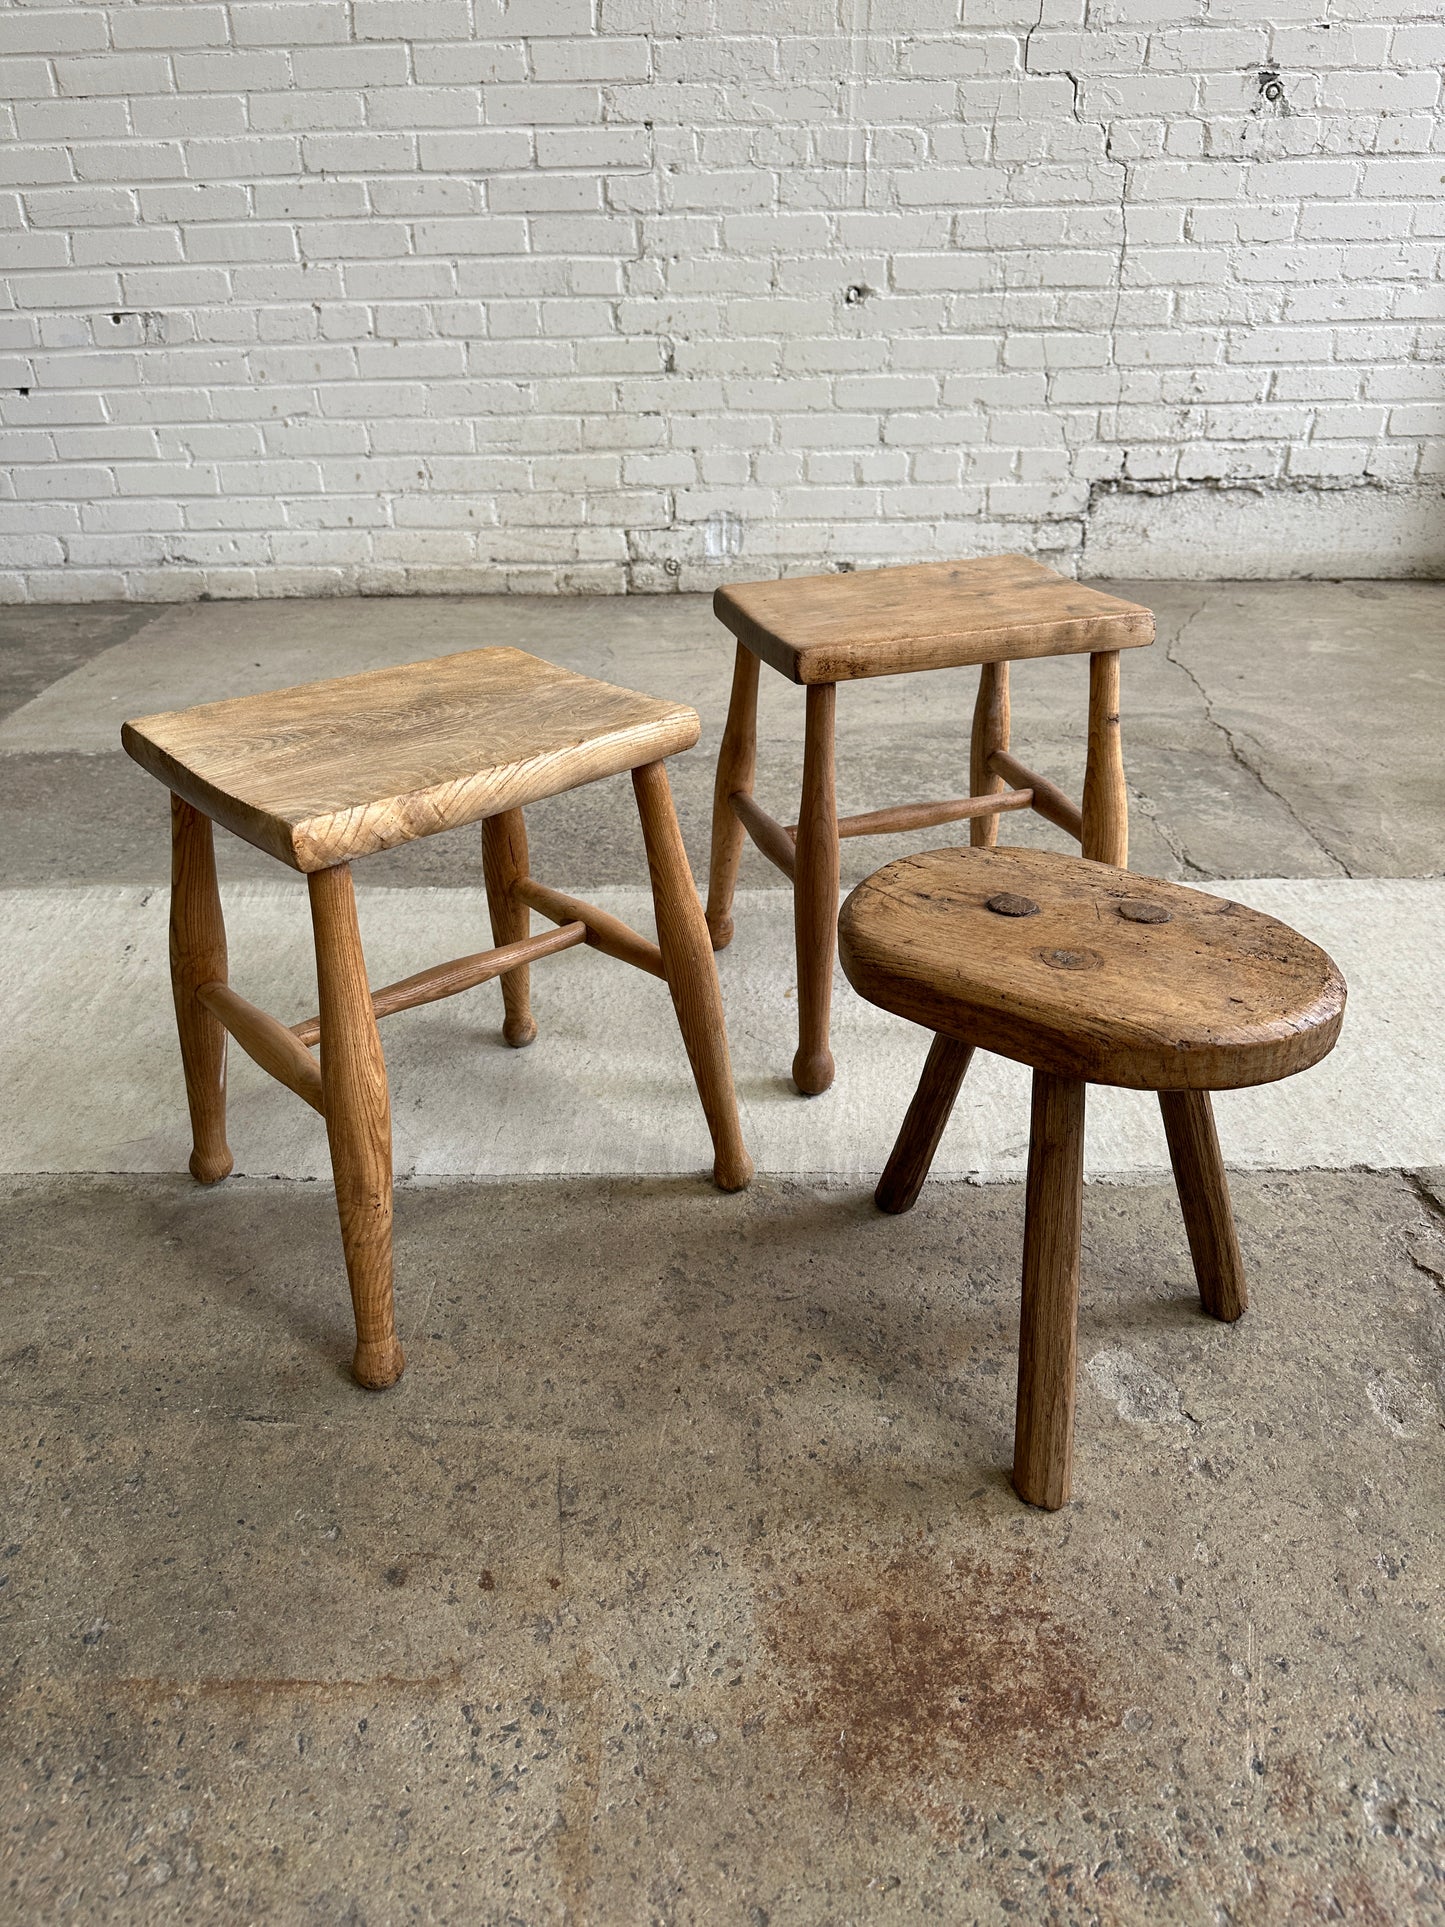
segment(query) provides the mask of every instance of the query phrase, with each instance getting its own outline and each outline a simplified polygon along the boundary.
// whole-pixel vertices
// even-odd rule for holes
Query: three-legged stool
[[[123,747],[172,791],[171,974],[193,1135],[190,1171],[203,1184],[223,1179],[233,1167],[224,1124],[227,1034],[264,1069],[325,1117],[356,1328],[353,1376],[369,1389],[392,1385],[405,1367],[393,1311],[391,1125],[388,1086],[376,1019],[502,977],[506,1042],[520,1048],[537,1036],[529,999],[529,964],[584,942],[667,982],[713,1141],[715,1181],[727,1191],[747,1186],[753,1167],[742,1142],[715,961],[673,808],[664,759],[696,742],[700,725],[693,709],[572,674],[513,648],[492,648],[143,718],[123,726]],[[371,991],[362,950],[350,869],[351,860],[479,820],[494,947]],[[288,1026],[232,990],[214,860],[213,821],[307,875],[317,963],[319,1016]],[[656,944],[605,912],[530,877],[522,806],[626,770],[632,774],[656,909]],[[557,927],[532,937],[531,909]]]
[[[1332,1050],[1343,1018],[1346,985],[1328,955],[1277,920],[1200,891],[1045,852],[945,849],[893,862],[859,885],[843,907],[838,931],[843,969],[862,997],[935,1032],[923,1075],[875,1195],[881,1210],[901,1213],[917,1200],[975,1047],[1028,1064],[1034,1069],[1013,1481],[1025,1501],[1054,1510],[1070,1497],[1086,1083],[1157,1091],[1202,1303],[1213,1317],[1233,1322],[1247,1309],[1246,1285],[1208,1093],[1274,1081],[1310,1067]]]
[[[969,819],[973,847],[995,845],[1000,812],[1031,808],[1081,841],[1083,856],[1123,867],[1127,864],[1127,801],[1119,740],[1119,650],[1152,643],[1155,625],[1150,611],[1082,586],[1025,557],[998,557],[731,586],[715,592],[714,611],[739,640],[730,705],[716,773],[707,919],[715,949],[725,948],[733,933],[731,910],[745,832],[793,884],[800,1031],[792,1078],[801,1094],[825,1092],[835,1077],[829,1030],[842,838],[900,832]],[[971,731],[970,796],[838,817],[834,745],[835,693],[838,682],[967,665],[982,666]],[[1081,807],[1010,754],[1009,661],[1089,653],[1088,762]],[[805,747],[799,822],[785,827],[753,799],[759,662],[806,688]]]

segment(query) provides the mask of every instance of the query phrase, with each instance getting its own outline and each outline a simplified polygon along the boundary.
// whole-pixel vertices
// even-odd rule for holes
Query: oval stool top
[[[839,921],[840,956],[850,982],[866,1000],[929,1028],[1046,1071],[1095,1083],[1153,1090],[1235,1088],[1273,1081],[1307,1068],[1331,1051],[1342,1020],[1347,989],[1337,967],[1323,951],[1279,920],[1203,892],[1086,860],[1026,849],[989,850],[951,847],[897,860],[863,881],[846,900]]]

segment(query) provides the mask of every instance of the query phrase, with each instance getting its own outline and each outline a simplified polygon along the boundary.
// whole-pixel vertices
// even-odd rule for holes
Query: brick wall
[[[0,0],[0,598],[152,597],[468,589],[659,590],[789,570],[1016,548],[1092,571],[1167,574],[1409,574],[1445,566],[1441,257],[1445,212],[1439,4],[1330,0],[739,0],[184,0],[36,5]]]

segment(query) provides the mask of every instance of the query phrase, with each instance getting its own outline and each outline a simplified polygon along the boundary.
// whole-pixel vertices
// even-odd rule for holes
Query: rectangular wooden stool
[[[1155,629],[1150,611],[1066,579],[1038,562],[1012,555],[730,586],[715,593],[714,611],[738,639],[732,695],[716,776],[707,917],[714,948],[725,948],[732,936],[731,908],[745,832],[793,884],[800,1034],[792,1074],[798,1091],[812,1096],[829,1088],[835,1074],[829,1032],[842,837],[882,835],[968,820],[973,847],[995,846],[1000,812],[1030,808],[1078,839],[1087,858],[1127,865],[1127,801],[1119,742],[1119,650],[1151,644]],[[838,682],[974,664],[982,668],[972,726],[970,796],[840,817],[837,811],[834,746],[835,693]],[[1012,660],[1089,653],[1088,772],[1081,807],[1010,754],[1009,664]],[[755,802],[757,678],[761,661],[806,690],[805,750],[799,822],[785,827]]]
[[[233,1169],[224,1113],[227,1034],[270,1074],[325,1116],[356,1327],[354,1377],[370,1389],[395,1383],[405,1363],[393,1320],[391,1105],[377,1019],[501,977],[507,1043],[524,1047],[538,1034],[530,1011],[529,964],[584,942],[667,982],[715,1148],[714,1178],[724,1190],[744,1188],[753,1173],[740,1131],[716,966],[672,803],[664,759],[695,744],[700,725],[693,709],[576,675],[512,648],[491,648],[141,718],[122,727],[125,750],[172,791],[171,975],[194,1143],[189,1169],[201,1183],[217,1182]],[[362,950],[350,869],[352,860],[480,819],[493,947],[371,991]],[[212,838],[213,821],[307,876],[315,942],[320,1015],[288,1026],[231,989]],[[523,805],[630,770],[647,854],[657,922],[655,944],[608,913],[530,877]],[[557,927],[532,937],[531,909]]]

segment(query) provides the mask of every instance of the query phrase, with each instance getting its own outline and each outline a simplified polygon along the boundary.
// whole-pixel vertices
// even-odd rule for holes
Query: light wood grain
[[[1120,736],[1120,660],[1116,650],[1091,656],[1088,717],[1088,739],[1081,825],[1082,854],[1088,859],[1125,868],[1128,860],[1128,805]]]
[[[919,1084],[874,1195],[879,1210],[894,1216],[912,1208],[928,1174],[973,1055],[972,1047],[940,1033],[933,1039]]]
[[[1007,753],[1010,745],[1011,711],[1008,661],[982,664],[972,723],[970,749],[970,791],[976,797],[1004,789],[1004,781],[991,760],[996,753]],[[991,848],[997,845],[999,829],[997,815],[975,818],[970,829],[971,847]]]
[[[1085,1091],[1083,1082],[1036,1070],[1032,1095],[1013,1480],[1016,1491],[1029,1503],[1051,1511],[1062,1507],[1070,1497],[1077,1358],[1077,1315],[1081,1229]]]
[[[550,920],[563,925],[581,921],[586,930],[585,943],[603,953],[659,978],[666,976],[659,946],[641,935],[620,919],[594,905],[553,889],[529,877],[516,882],[517,893],[528,905]]]
[[[696,741],[699,725],[694,709],[570,673],[513,648],[478,650],[126,722],[121,737],[128,754],[204,813],[293,868],[311,872],[477,820],[686,749]]]
[[[839,838],[905,833],[958,821],[991,818],[997,813],[1027,809],[1032,805],[1032,791],[999,790],[995,793],[943,801],[908,804],[837,818]]]
[[[1248,1293],[1229,1192],[1209,1095],[1203,1091],[1160,1092],[1159,1102],[1203,1308],[1217,1319],[1234,1323],[1248,1307]]]
[[[829,1038],[840,868],[834,754],[835,688],[829,683],[813,683],[807,688],[802,799],[797,833],[794,890],[795,945],[798,983],[799,1041],[792,1068],[794,1085],[803,1095],[817,1095],[828,1089],[836,1073]]]
[[[714,1181],[727,1192],[747,1187],[754,1170],[742,1139],[721,996],[710,936],[675,815],[666,768],[661,761],[634,769],[632,778],[647,852],[662,963],[714,1147]]]
[[[990,757],[990,765],[997,774],[1031,795],[1031,809],[1081,842],[1083,834],[1082,810],[1059,787],[1029,768],[1017,758],[1005,751],[993,751]]]
[[[732,905],[743,846],[743,823],[734,801],[739,796],[751,798],[756,768],[756,717],[760,661],[740,642],[737,647],[729,706],[715,777],[706,920],[715,951],[727,947],[733,936]]]
[[[1274,918],[1180,885],[1122,874],[1112,867],[1033,850],[976,851],[953,848],[900,859],[855,889],[839,918],[840,951],[847,976],[862,996],[915,1022],[1062,1076],[1143,1089],[1225,1089],[1264,1083],[1304,1070],[1332,1049],[1344,1011],[1345,983],[1326,954]],[[1040,914],[1016,920],[989,912],[986,899],[1003,892],[1036,900]],[[1139,924],[1120,914],[1120,903],[1143,896],[1164,907],[1171,921]]]
[[[324,1110],[321,1073],[316,1061],[291,1030],[272,1015],[256,1006],[222,982],[203,985],[197,993],[200,1002],[224,1024],[229,1034],[260,1067],[318,1111]]]
[[[738,791],[729,798],[731,809],[736,819],[761,852],[792,881],[796,877],[796,826],[787,828],[760,807],[752,795]]]
[[[392,1145],[389,1095],[385,1065],[370,996],[349,867],[313,872],[308,879],[316,957],[321,1027],[321,1076],[338,1211],[356,1328],[353,1376],[367,1389],[382,1389],[397,1381],[404,1368],[404,1355],[395,1331],[392,1262]]]
[[[226,1177],[234,1167],[226,1135],[226,1073],[227,1031],[197,997],[201,985],[225,981],[227,974],[227,943],[215,869],[212,826],[207,818],[179,796],[171,795],[172,852],[169,943],[171,982],[193,1138],[189,1169],[198,1182],[210,1184]]]
[[[523,810],[513,809],[482,820],[484,876],[494,943],[499,947],[523,943],[531,932],[528,904],[516,894],[516,882],[529,874],[528,849]],[[504,1009],[503,1037],[512,1048],[523,1048],[535,1040],[537,1027],[531,1011],[529,966],[522,962],[502,974]]]
[[[986,662],[1141,646],[1153,641],[1153,618],[1148,610],[1088,588],[1020,555],[732,585],[716,591],[715,614],[748,648],[795,683],[816,684]]]

